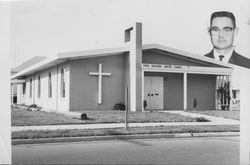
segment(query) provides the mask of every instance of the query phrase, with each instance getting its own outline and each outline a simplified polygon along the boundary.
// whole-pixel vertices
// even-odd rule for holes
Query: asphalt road
[[[65,143],[41,144],[12,145],[12,163],[15,164],[179,164],[177,165],[184,164],[228,164],[237,165],[239,161],[239,137],[202,137],[198,138],[178,138],[129,140],[106,141],[86,142]]]

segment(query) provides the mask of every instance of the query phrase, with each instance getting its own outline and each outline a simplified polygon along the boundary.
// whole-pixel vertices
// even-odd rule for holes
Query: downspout
[[[58,111],[58,63],[57,65],[57,70],[56,83],[56,111]]]

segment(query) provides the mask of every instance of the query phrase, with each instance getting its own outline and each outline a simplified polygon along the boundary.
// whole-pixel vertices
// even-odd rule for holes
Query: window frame
[[[61,68],[61,98],[65,98],[66,96],[66,89],[65,91],[66,86],[65,83],[66,85],[65,78],[65,68]]]
[[[41,75],[38,75],[38,92],[37,90],[38,94],[37,95],[39,99],[41,96]]]
[[[22,88],[22,94],[25,95],[26,95],[26,83],[27,82],[23,83]]]
[[[33,81],[31,77],[29,83],[30,81],[30,85],[29,96],[29,98],[32,98],[32,91],[33,85],[32,84],[33,82],[31,81]]]
[[[52,98],[52,74],[50,71],[48,74],[48,98]]]

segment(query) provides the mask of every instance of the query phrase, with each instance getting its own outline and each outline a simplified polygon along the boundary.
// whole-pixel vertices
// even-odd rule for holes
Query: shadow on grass
[[[94,121],[96,119],[90,118],[82,119],[74,117],[72,118],[74,119],[82,121]],[[73,122],[73,124],[74,124],[74,123]]]

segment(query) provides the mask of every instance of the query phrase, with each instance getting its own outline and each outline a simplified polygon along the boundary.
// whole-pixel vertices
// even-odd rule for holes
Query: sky
[[[210,51],[212,48],[207,30],[211,13],[215,11],[226,10],[233,12],[235,15],[239,29],[239,33],[235,41],[235,49],[241,54],[250,58],[250,49],[249,45],[250,41],[250,2],[247,0],[153,0],[57,0],[30,0],[28,1],[11,1],[11,12],[10,16],[11,34],[11,67],[14,67],[35,56],[55,56],[61,52],[79,51],[93,49],[118,47],[123,45],[124,37],[124,30],[132,25],[136,22],[141,22],[143,31],[143,44],[154,43],[162,44],[173,48],[192,53],[203,55]]]

